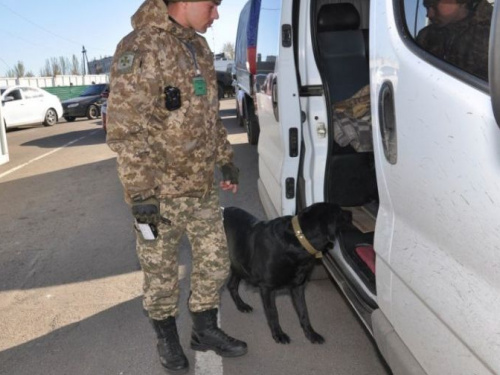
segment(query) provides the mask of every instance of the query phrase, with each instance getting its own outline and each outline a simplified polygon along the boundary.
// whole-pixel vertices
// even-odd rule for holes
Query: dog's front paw
[[[243,302],[237,304],[237,308],[240,312],[247,313],[252,312],[253,310],[253,308],[249,305]]]
[[[273,337],[276,342],[280,344],[289,344],[291,340],[290,339],[288,335],[282,331],[278,332],[273,333]]]
[[[323,344],[325,341],[325,339],[319,334],[312,330],[304,333],[309,341],[314,344]]]

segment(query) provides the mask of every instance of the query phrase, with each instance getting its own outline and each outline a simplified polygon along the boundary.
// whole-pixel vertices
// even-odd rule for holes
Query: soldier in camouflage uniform
[[[137,252],[144,275],[144,294],[143,305],[157,334],[160,361],[167,370],[176,373],[188,372],[188,362],[180,345],[175,320],[178,310],[178,246],[182,235],[186,232],[192,248],[191,292],[188,305],[193,319],[191,346],[194,350],[213,350],[221,356],[238,356],[247,353],[246,344],[227,335],[217,326],[217,311],[220,289],[227,278],[230,266],[214,174],[215,166],[220,167],[222,174],[221,189],[237,193],[238,170],[232,163],[233,152],[218,113],[219,107],[213,57],[206,40],[197,33],[204,33],[218,15],[217,10],[220,0],[146,0],[132,18],[133,31],[118,44],[111,71],[111,93],[108,104],[107,144],[117,155],[118,173],[124,188],[125,199],[131,206],[133,215],[139,223],[151,225],[157,232],[156,239],[148,240],[137,231]]]
[[[486,0],[424,0],[424,5],[427,9],[427,16],[432,23],[420,31],[417,37],[417,42],[425,49],[434,55],[484,80],[488,80],[488,54],[490,29],[493,6]]]

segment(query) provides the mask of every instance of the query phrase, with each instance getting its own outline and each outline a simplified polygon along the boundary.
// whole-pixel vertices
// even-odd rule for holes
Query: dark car
[[[66,100],[62,102],[64,114],[63,115],[66,121],[72,122],[78,117],[86,117],[89,119],[97,119],[100,115],[100,109],[101,101],[106,100],[100,95],[109,90],[109,84],[93,84],[85,89],[78,97]]]

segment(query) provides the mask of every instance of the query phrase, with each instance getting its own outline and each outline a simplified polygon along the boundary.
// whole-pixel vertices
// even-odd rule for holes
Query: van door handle
[[[497,1],[494,6],[493,19],[492,17],[491,33],[489,51],[489,78],[490,92],[493,111],[497,123],[500,127],[500,53],[500,46],[497,45],[500,43],[500,6]]]
[[[271,93],[271,95],[273,110],[276,121],[280,122],[279,121],[279,117],[278,100],[278,85],[277,76],[274,76],[272,80]]]
[[[392,84],[389,80],[382,84],[379,94],[379,116],[380,130],[384,153],[386,160],[391,164],[397,164],[397,138],[396,123],[394,99],[394,92]]]

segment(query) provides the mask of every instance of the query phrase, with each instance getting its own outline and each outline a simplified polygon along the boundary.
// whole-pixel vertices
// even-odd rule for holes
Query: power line
[[[0,57],[0,61],[1,61],[6,65],[9,70],[11,69],[11,68],[4,59]]]
[[[19,13],[10,8],[4,4],[0,2],[0,6],[2,6],[25,21],[46,32],[49,34],[61,39],[73,44],[79,45],[79,46],[83,44],[84,43],[74,41],[72,40],[59,35],[32,21],[27,18]],[[97,48],[93,48],[93,49],[98,50],[105,51],[105,50]]]
[[[50,47],[43,45],[36,44],[31,41],[30,41],[12,33],[8,31],[1,28],[0,27],[0,31],[5,34],[9,35],[14,38],[18,39],[26,43],[35,47],[52,48],[54,47]]]

